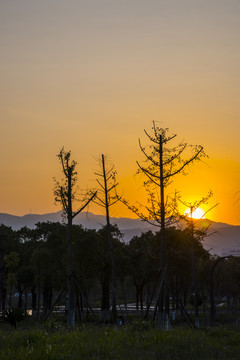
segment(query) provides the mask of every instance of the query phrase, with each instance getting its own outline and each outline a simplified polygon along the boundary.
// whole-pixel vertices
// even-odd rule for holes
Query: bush
[[[12,327],[16,329],[17,325],[17,322],[24,320],[26,316],[24,310],[20,308],[10,308],[12,309],[7,309],[5,312],[4,320],[7,322],[9,322]]]

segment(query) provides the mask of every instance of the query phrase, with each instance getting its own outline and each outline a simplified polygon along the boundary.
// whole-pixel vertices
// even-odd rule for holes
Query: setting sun
[[[194,209],[192,213],[192,217],[196,219],[204,219],[205,217],[205,212],[202,208],[198,207],[199,208]],[[184,213],[184,215],[189,217],[191,216],[191,212],[190,208],[187,208]]]

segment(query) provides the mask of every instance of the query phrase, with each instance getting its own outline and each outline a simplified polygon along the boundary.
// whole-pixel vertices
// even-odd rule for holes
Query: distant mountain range
[[[204,227],[210,225],[208,232],[209,235],[204,239],[204,247],[213,254],[223,255],[231,253],[240,253],[240,226],[236,226],[218,222],[214,222],[206,219],[207,220],[201,220],[199,227],[203,226]],[[0,224],[12,227],[15,231],[25,226],[33,229],[38,222],[62,222],[61,211],[53,213],[49,213],[41,215],[35,214],[29,214],[22,216],[17,216],[4,213],[0,213]],[[157,228],[139,219],[122,218],[111,217],[111,224],[116,224],[124,236],[124,241],[128,242],[134,235],[138,235],[149,230],[156,231]],[[106,221],[104,215],[96,215],[89,212],[82,212],[74,219],[74,223],[79,225],[80,223],[84,228],[91,229],[98,229],[105,225]]]

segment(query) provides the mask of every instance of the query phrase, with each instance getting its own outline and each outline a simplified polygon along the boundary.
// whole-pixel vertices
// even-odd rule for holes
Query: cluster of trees
[[[66,252],[67,242],[67,226],[59,223],[38,223],[33,231],[25,227],[18,231],[14,231],[9,227],[0,225],[0,296],[2,314],[7,308],[16,307],[31,310],[36,319],[47,318],[56,300],[58,305],[65,305],[68,311],[66,280],[67,256]],[[155,303],[158,282],[160,273],[159,264],[160,249],[159,244],[159,234],[149,231],[139,236],[134,236],[128,245],[122,241],[122,235],[116,226],[111,226],[115,263],[115,271],[117,290],[116,302],[122,305],[122,309],[119,315],[125,314],[125,305],[129,302],[136,302],[136,311],[143,316],[147,313],[145,306]],[[90,311],[91,307],[100,307],[102,315],[106,321],[106,313],[109,317],[110,303],[111,281],[112,275],[106,226],[97,231],[85,229],[78,225],[73,225],[72,231],[73,247],[73,271],[76,289],[76,310],[80,320],[83,315],[83,309]],[[192,239],[189,227],[182,230],[171,227],[166,230],[166,251],[168,258],[168,269],[166,277],[166,281],[172,292],[170,297],[172,310],[180,310],[182,305],[193,302],[192,261]],[[215,295],[220,298],[225,297],[235,312],[240,296],[240,261],[236,258],[230,258],[220,262],[214,273],[215,289]],[[211,270],[216,260],[203,248],[200,236],[194,238],[197,279],[198,283],[198,305],[202,304],[205,311],[209,302]]]
[[[29,229],[25,227],[17,231],[3,225],[0,226],[0,298],[1,311],[4,315],[5,309],[13,306],[14,293],[18,293],[18,302],[17,306],[26,310],[31,308],[34,314],[39,320],[40,314],[40,308],[44,308],[44,317],[50,311],[57,294],[63,294],[62,299],[65,299],[64,304],[68,310],[66,280],[67,276],[66,270],[67,266],[67,226],[59,223],[48,223],[36,223],[36,229]],[[109,260],[108,246],[106,240],[106,227],[98,231],[84,229],[80,226],[72,225],[73,264],[73,274],[77,297],[77,301],[80,301],[81,307],[88,304],[89,291],[96,286],[96,283],[99,279],[99,285],[102,289],[101,306],[102,310],[109,309],[109,287],[111,276]],[[112,238],[115,244],[115,250],[120,254],[123,244],[120,240],[121,235],[116,227],[112,227]]]
[[[75,298],[76,300],[72,250],[73,243],[72,236],[72,226],[73,218],[83,210],[89,202],[96,201],[106,209],[106,225],[109,248],[109,254],[111,265],[112,308],[111,317],[113,322],[117,321],[116,306],[116,275],[114,251],[110,220],[109,209],[115,202],[120,200],[142,219],[158,227],[159,229],[159,263],[161,275],[160,286],[157,297],[158,319],[160,328],[169,327],[169,297],[168,290],[164,295],[168,262],[166,250],[166,238],[165,231],[172,221],[176,219],[176,198],[170,199],[165,193],[166,189],[176,175],[185,171],[188,166],[206,156],[202,146],[191,146],[186,143],[182,143],[171,145],[177,135],[168,135],[168,129],[159,128],[153,121],[152,133],[145,132],[151,144],[144,148],[139,140],[140,151],[144,154],[146,164],[142,165],[138,162],[139,172],[145,176],[144,186],[148,194],[148,203],[145,207],[145,213],[118,195],[114,168],[106,168],[105,160],[105,156],[101,155],[100,170],[96,174],[98,177],[97,182],[99,186],[97,191],[90,191],[82,200],[82,206],[73,212],[73,204],[76,199],[77,190],[76,187],[77,180],[76,161],[71,159],[71,151],[66,152],[63,147],[58,155],[61,165],[63,176],[60,182],[55,179],[55,187],[54,192],[56,201],[61,203],[64,215],[67,220],[68,227],[67,266],[67,284],[69,304],[68,319],[68,326],[70,329],[74,326],[75,318]],[[195,264],[195,250],[192,244],[192,262],[194,278],[195,308],[197,319],[197,288]],[[194,234],[193,223],[192,224],[192,239]]]
[[[201,242],[205,233],[197,230],[191,213],[203,202],[207,201],[209,196],[190,205],[191,215],[184,230],[180,230],[173,226],[179,216],[177,209],[177,201],[182,201],[177,194],[170,196],[166,192],[167,187],[171,184],[175,176],[186,171],[190,165],[206,156],[202,146],[194,146],[183,143],[175,144],[176,135],[168,135],[168,129],[159,128],[153,121],[152,133],[145,131],[149,143],[146,147],[139,141],[140,149],[145,159],[143,164],[137,162],[138,170],[145,178],[144,185],[148,195],[148,200],[143,209],[130,203],[118,194],[115,169],[106,165],[106,157],[102,155],[99,162],[99,169],[96,173],[98,188],[87,193],[79,200],[78,195],[76,161],[72,160],[70,151],[66,152],[63,147],[58,155],[61,166],[63,178],[55,181],[54,193],[56,202],[61,202],[66,225],[46,223],[39,223],[34,231],[24,228],[17,232],[2,226],[0,237],[0,292],[1,309],[4,314],[6,305],[7,283],[8,279],[9,293],[8,307],[12,305],[13,283],[19,294],[19,307],[23,306],[21,295],[25,294],[25,308],[27,309],[28,292],[31,291],[32,310],[40,317],[41,296],[45,317],[50,313],[54,294],[59,291],[59,299],[65,290],[67,294],[66,306],[68,315],[68,328],[73,328],[75,321],[76,309],[79,308],[79,317],[84,306],[95,315],[90,304],[89,293],[95,294],[96,298],[101,298],[101,313],[104,320],[109,319],[109,311],[111,306],[111,321],[117,321],[117,299],[125,303],[134,296],[132,289],[135,289],[136,309],[143,311],[143,303],[146,302],[148,311],[153,299],[155,299],[154,317],[157,313],[158,324],[161,329],[169,327],[169,299],[172,298],[172,308],[183,308],[190,293],[195,311],[195,325],[199,326],[198,315],[199,298],[205,299],[209,288],[209,276],[211,276],[211,304],[213,317],[215,312],[213,297],[213,266],[216,267],[214,261],[204,249]],[[133,238],[128,245],[122,242],[119,230],[111,224],[110,209],[118,200],[122,202],[141,218],[156,227],[156,233],[149,232]],[[92,200],[104,207],[106,212],[106,226],[98,231],[84,229],[80,226],[73,225],[73,220]],[[234,300],[236,298],[237,291],[235,287]]]

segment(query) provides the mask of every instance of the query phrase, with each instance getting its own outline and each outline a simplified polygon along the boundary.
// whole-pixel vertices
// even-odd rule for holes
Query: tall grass
[[[190,360],[201,359],[208,360],[212,359],[227,360],[236,360],[240,358],[240,331],[236,328],[221,327],[204,330],[193,331],[182,328],[174,329],[167,332],[160,332],[156,329],[138,328],[136,325],[124,326],[116,328],[112,327],[98,327],[92,326],[82,327],[68,333],[64,328],[47,324],[47,325],[41,328],[32,330],[0,331],[0,360],[7,360],[74,360],[90,359],[99,360],[117,359],[134,360],[169,359],[173,360],[178,359]]]

